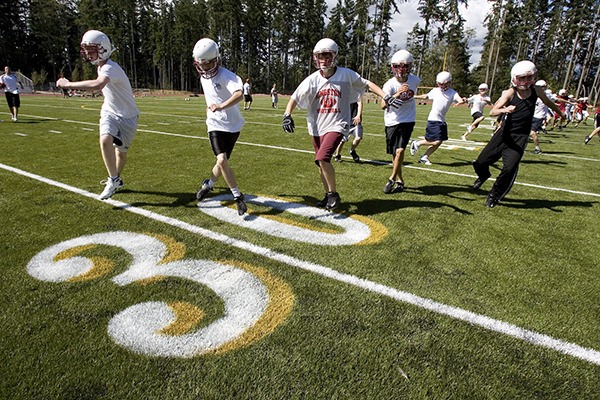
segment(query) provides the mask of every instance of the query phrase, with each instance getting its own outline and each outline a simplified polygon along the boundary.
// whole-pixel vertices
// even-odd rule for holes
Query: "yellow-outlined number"
[[[290,313],[294,302],[294,296],[288,284],[259,267],[235,262],[183,259],[184,249],[181,244],[168,237],[157,237],[131,232],[119,231],[84,236],[59,243],[42,251],[32,258],[27,267],[28,273],[36,279],[49,282],[73,282],[96,279],[112,271],[112,262],[106,258],[96,257],[81,257],[80,253],[97,245],[117,246],[132,255],[132,262],[127,270],[111,279],[116,285],[125,286],[135,282],[142,283],[166,277],[176,277],[190,280],[206,286],[222,299],[224,306],[223,316],[204,327],[196,328],[204,316],[204,312],[194,305],[186,302],[175,302],[168,304],[159,300],[135,304],[120,312],[109,321],[108,333],[116,343],[135,352],[151,356],[176,357],[191,357],[208,353],[219,353],[238,348],[258,340],[274,331]]]

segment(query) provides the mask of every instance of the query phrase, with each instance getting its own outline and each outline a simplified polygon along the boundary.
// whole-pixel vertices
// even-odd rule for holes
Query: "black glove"
[[[388,94],[388,95],[385,96],[383,100],[384,100],[386,104],[386,108],[389,109],[390,107],[397,108],[401,107],[403,105],[403,101]]]
[[[295,128],[295,125],[293,120],[291,114],[286,113],[285,115],[284,113],[282,125],[284,131],[288,133],[293,133]]]

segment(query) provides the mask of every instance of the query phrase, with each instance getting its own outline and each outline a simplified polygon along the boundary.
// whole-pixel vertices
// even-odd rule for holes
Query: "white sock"
[[[238,187],[235,187],[230,189],[234,197],[237,197],[241,195],[241,193]]]

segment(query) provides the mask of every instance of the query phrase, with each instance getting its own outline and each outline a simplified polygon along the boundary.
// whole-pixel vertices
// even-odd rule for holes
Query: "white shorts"
[[[354,125],[349,129],[348,134],[343,136],[342,142],[344,143],[348,140],[350,135],[352,135],[356,138],[358,139],[362,139],[363,135],[363,129],[362,124],[357,124],[359,125]]]
[[[127,118],[123,118],[112,115],[106,115],[100,117],[100,135],[109,135],[113,137],[115,142],[112,144],[122,152],[127,152],[135,136],[138,125],[138,116]]]

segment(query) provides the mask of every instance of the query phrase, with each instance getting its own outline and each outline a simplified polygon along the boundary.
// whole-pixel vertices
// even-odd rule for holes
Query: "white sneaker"
[[[100,182],[105,184],[105,188],[99,196],[100,199],[103,200],[110,198],[117,191],[124,187],[124,182],[118,177],[114,180],[109,177],[109,178]]]
[[[473,129],[472,125],[468,125],[467,128],[467,132],[470,133],[471,133]]]
[[[427,166],[432,165],[432,164],[429,160],[427,156],[423,156],[419,159],[419,163],[422,163]]]
[[[410,150],[410,154],[414,156],[417,153],[418,149],[417,141],[415,140],[414,139],[411,143]]]
[[[467,141],[467,139],[466,135],[462,135],[461,138],[462,141]]]

